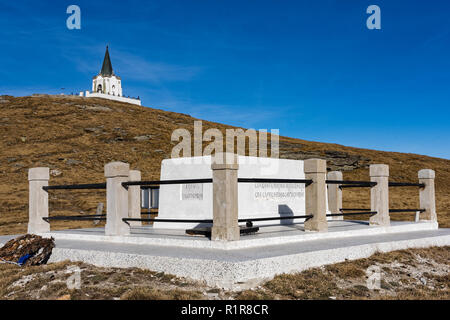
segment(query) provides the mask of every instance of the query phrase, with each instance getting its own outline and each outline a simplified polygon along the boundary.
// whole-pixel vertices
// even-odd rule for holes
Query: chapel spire
[[[110,58],[108,46],[107,45],[105,55],[102,68],[100,74],[101,75],[104,77],[110,77],[114,74]]]

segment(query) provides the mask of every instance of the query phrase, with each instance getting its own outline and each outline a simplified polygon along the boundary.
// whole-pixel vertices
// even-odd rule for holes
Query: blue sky
[[[60,93],[62,87],[68,93],[91,89],[91,78],[100,71],[105,48],[109,44],[113,67],[123,81],[124,95],[140,96],[146,106],[184,113],[203,119],[255,129],[280,129],[280,135],[372,149],[416,153],[450,159],[450,44],[449,1],[354,0],[280,1],[249,0],[111,1],[12,1],[0,0],[0,94],[27,95],[34,93]],[[66,8],[72,4],[80,5],[82,17],[82,30],[68,30],[66,26]],[[368,30],[366,26],[366,8],[373,3],[381,8],[381,30]]]

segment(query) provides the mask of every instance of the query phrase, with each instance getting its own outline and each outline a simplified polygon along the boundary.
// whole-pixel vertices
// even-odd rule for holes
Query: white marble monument
[[[269,183],[238,183],[238,205],[239,219],[305,215],[305,184]],[[209,220],[213,218],[212,183],[203,184],[162,185],[160,189],[159,206],[159,213],[158,218],[165,219]],[[304,168],[304,162],[300,160],[292,160],[238,156],[239,165],[238,178],[300,179],[305,179]],[[161,180],[202,179],[212,178],[211,156],[183,158],[163,160],[161,168]],[[176,223],[156,222],[153,228],[182,229],[188,229],[203,225],[196,223]],[[299,223],[305,219],[268,221],[254,222],[254,226]]]

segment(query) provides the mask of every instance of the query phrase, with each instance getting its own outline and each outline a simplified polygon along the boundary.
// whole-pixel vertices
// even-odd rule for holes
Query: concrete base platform
[[[260,247],[265,247],[271,245],[281,245],[306,241],[353,237],[359,236],[378,235],[403,232],[409,232],[431,230],[438,230],[438,223],[422,222],[417,223],[405,222],[392,222],[390,227],[369,226],[368,222],[364,221],[350,221],[329,221],[329,232],[315,232],[305,231],[303,223],[299,224],[285,225],[278,225],[261,227],[257,234],[242,236],[240,241],[211,241],[207,238],[203,237],[189,236],[182,230],[166,229],[154,229],[151,227],[136,227],[131,229],[131,234],[127,236],[105,236],[104,228],[81,229],[73,230],[55,231],[40,235],[48,237],[53,237],[58,240],[76,240],[126,244],[152,245],[176,247],[230,250]]]
[[[111,242],[101,236],[98,229],[57,232],[53,232],[51,236],[56,236],[56,247],[49,262],[69,260],[86,262],[94,265],[108,267],[136,267],[175,275],[205,282],[209,285],[235,290],[252,287],[279,274],[299,272],[314,267],[367,257],[378,251],[383,252],[411,248],[450,245],[450,229],[437,229],[436,224],[424,223],[393,223],[392,229],[371,227],[361,222],[337,221],[329,233],[305,233],[299,225],[291,226],[292,230],[281,230],[279,226],[248,238],[234,243],[240,243],[248,241],[250,245],[238,246],[232,249],[227,247],[214,248],[207,244],[215,243],[205,238],[194,238],[180,234],[169,233],[165,235],[140,228],[127,239],[148,239],[135,242]],[[172,240],[176,243],[197,243],[194,245],[168,245]],[[2,236],[0,243],[4,243],[15,236]],[[158,244],[163,242],[162,238],[169,238],[163,245]],[[94,237],[88,240],[86,233]],[[200,242],[205,243],[202,247],[197,246]]]

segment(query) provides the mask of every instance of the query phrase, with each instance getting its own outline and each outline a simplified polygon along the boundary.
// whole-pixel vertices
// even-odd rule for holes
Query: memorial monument
[[[238,205],[239,219],[252,218],[258,218],[283,217],[305,215],[305,184],[279,183],[238,183]],[[161,185],[160,189],[158,218],[163,219],[209,220],[213,218],[213,200],[212,183],[204,183],[201,184]],[[305,179],[304,162],[300,160],[294,160],[238,156],[238,178],[299,179]],[[161,180],[212,179],[211,156],[202,157],[184,158],[163,160],[161,168]],[[154,228],[181,229],[188,229],[207,226],[206,224],[190,223],[177,223],[155,222]],[[255,226],[300,223],[305,219],[286,220],[266,221],[255,222]]]

